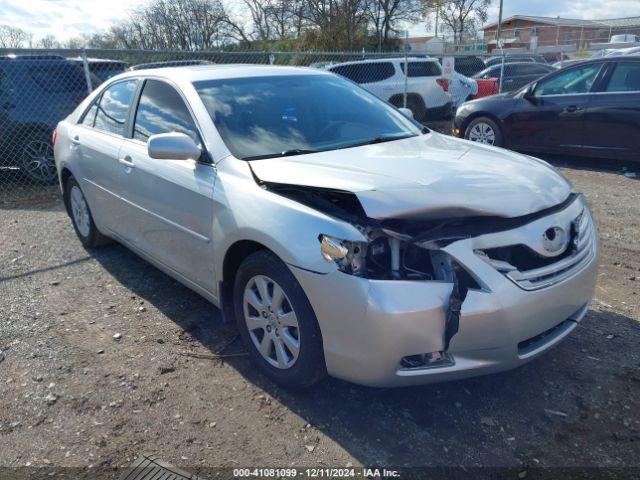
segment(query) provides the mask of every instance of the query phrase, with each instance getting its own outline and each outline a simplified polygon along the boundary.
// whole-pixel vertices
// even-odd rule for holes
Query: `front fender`
[[[281,260],[290,265],[320,273],[328,273],[336,269],[335,265],[321,257],[318,237],[321,233],[353,241],[365,241],[364,236],[353,225],[261,187],[256,182],[247,162],[232,157],[228,157],[218,164],[219,179],[214,190],[214,206],[215,216],[213,226],[214,256],[214,267],[217,280],[223,280],[223,264],[226,253],[232,245],[239,241],[248,240],[259,243],[274,252]]]

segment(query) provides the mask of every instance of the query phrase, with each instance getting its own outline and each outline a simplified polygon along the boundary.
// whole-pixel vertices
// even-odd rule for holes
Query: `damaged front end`
[[[318,236],[322,255],[326,260],[335,262],[339,270],[348,274],[375,280],[406,280],[444,282],[452,284],[452,290],[445,308],[445,320],[443,344],[443,350],[404,357],[401,362],[402,368],[426,368],[451,363],[451,359],[446,352],[449,348],[451,340],[458,331],[462,305],[469,289],[479,289],[480,285],[460,264],[441,248],[453,239],[448,239],[440,243],[436,241],[424,242],[383,228],[365,227],[362,231],[368,242],[352,242],[323,235]]]
[[[366,241],[351,241],[322,234],[318,237],[321,253],[324,259],[335,264],[342,273],[373,280],[399,280],[445,282],[452,284],[452,290],[445,308],[444,316],[445,320],[442,350],[409,356],[401,359],[401,368],[412,369],[444,366],[453,362],[447,351],[454,336],[458,331],[462,305],[469,289],[481,289],[479,283],[452,257],[441,249],[452,242],[466,237],[462,231],[447,231],[442,229],[447,222],[439,221],[420,222],[371,219],[367,217],[355,194],[344,191],[261,182],[256,179],[262,187],[327,214],[350,223],[360,231]],[[459,218],[455,223],[461,223]]]

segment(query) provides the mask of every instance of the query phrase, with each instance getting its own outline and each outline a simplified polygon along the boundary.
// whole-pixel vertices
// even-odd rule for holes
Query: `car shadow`
[[[513,371],[460,381],[417,387],[390,389],[368,388],[329,378],[313,388],[302,391],[286,391],[256,372],[245,356],[232,356],[222,359],[240,374],[339,445],[364,466],[391,465],[397,467],[437,466],[506,466],[514,468],[545,466],[596,465],[593,454],[595,448],[600,455],[632,462],[631,456],[620,452],[620,429],[608,426],[609,420],[593,414],[609,410],[607,418],[616,416],[607,402],[619,395],[628,398],[637,390],[639,359],[635,349],[640,339],[637,321],[611,311],[590,310],[578,327],[565,341],[542,357]],[[137,296],[152,304],[177,325],[195,342],[214,354],[243,353],[243,346],[233,325],[224,325],[219,311],[205,300],[121,246],[115,245],[95,252],[95,257],[113,277]],[[614,359],[611,355],[612,348],[623,353]],[[607,336],[607,332],[615,332],[614,339]]]

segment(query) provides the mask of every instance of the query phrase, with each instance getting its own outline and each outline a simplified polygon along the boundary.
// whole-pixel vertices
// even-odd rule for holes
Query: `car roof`
[[[632,55],[616,55],[608,57],[592,58],[587,59],[579,60],[575,63],[570,64],[572,67],[578,63],[583,64],[598,63],[607,62],[626,61],[624,62],[633,61],[640,61],[640,56]]]
[[[117,79],[132,77],[157,77],[192,82],[207,80],[272,76],[299,75],[333,75],[329,72],[326,72],[322,70],[304,67],[297,67],[245,64],[226,64],[218,65],[213,64],[209,65],[184,66],[176,67],[168,67],[128,71],[112,78]]]
[[[511,68],[514,66],[528,66],[526,67],[535,66],[539,66],[553,68],[551,65],[542,63],[532,62],[509,62],[504,64],[507,65]],[[499,63],[486,67],[488,68],[492,68],[499,67],[502,65]]]
[[[348,65],[354,65],[366,63],[381,63],[392,62],[397,61],[404,62],[405,58],[403,57],[390,57],[386,58],[365,59],[342,62],[331,65],[331,68],[339,66]],[[416,61],[433,62],[438,62],[438,59],[434,57],[407,57],[407,61],[416,62]]]

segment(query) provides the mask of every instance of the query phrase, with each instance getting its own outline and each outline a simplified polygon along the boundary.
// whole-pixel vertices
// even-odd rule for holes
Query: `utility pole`
[[[501,48],[501,43],[500,43],[502,27],[503,11],[503,0],[500,0],[499,10],[499,14],[497,30],[496,35],[496,46],[497,48]]]

